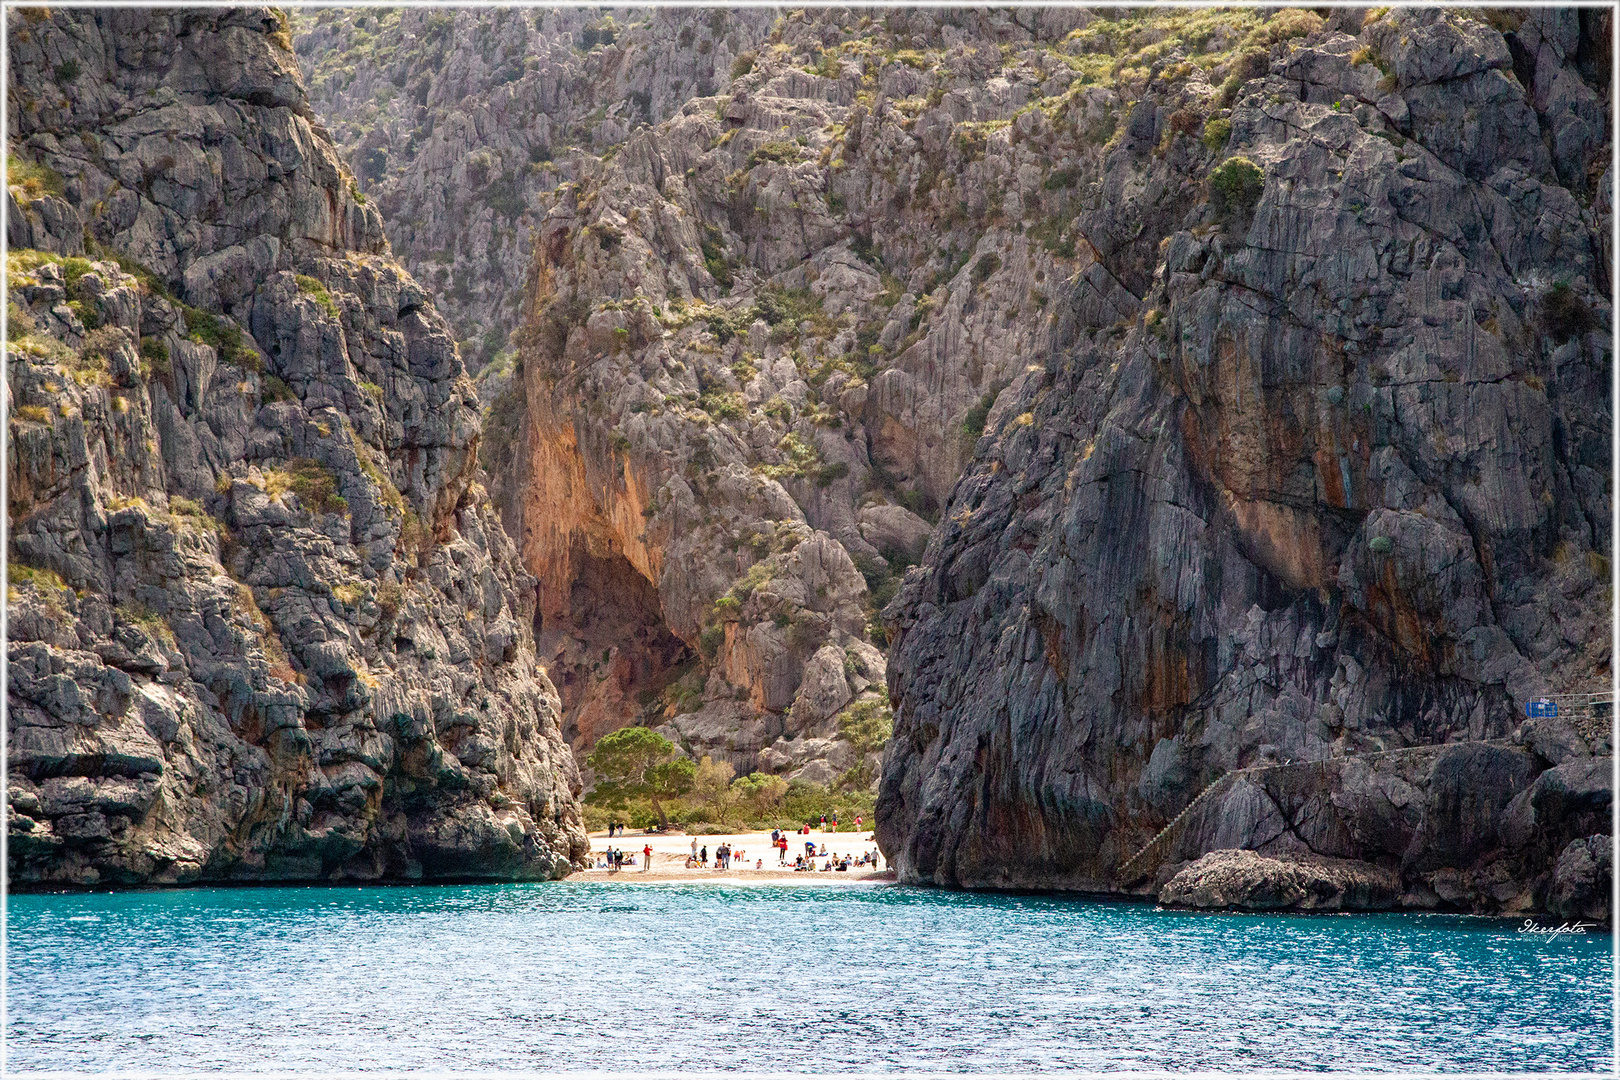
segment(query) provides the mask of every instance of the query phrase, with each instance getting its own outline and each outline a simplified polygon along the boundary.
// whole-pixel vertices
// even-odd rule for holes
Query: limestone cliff
[[[1369,862],[1409,904],[1483,910],[1608,911],[1609,724],[1524,723],[1524,703],[1543,694],[1607,688],[1610,674],[1611,214],[1608,14],[1590,10],[1478,13],[1382,8],[1317,16],[1280,12],[1213,69],[1205,30],[1159,13],[1087,25],[1081,47],[1116,54],[1150,40],[1105,146],[1086,149],[1074,106],[1023,112],[1005,137],[1073,174],[1063,228],[1085,257],[1052,293],[1051,348],[998,401],[922,560],[884,616],[893,632],[888,684],[897,709],[878,802],[879,840],[905,880],[980,887],[1151,888],[1206,851],[1240,848]],[[1213,782],[1219,784],[1145,861],[1132,857]]]
[[[478,479],[479,403],[443,319],[389,251],[377,206],[364,198],[308,104],[284,16],[270,9],[11,11],[9,338],[9,870],[13,887],[245,880],[400,880],[557,877],[585,852],[575,766],[559,734],[558,696],[534,656],[532,589]]]
[[[395,253],[438,293],[439,306],[455,329],[471,368],[510,358],[509,337],[523,317],[523,280],[530,260],[529,236],[549,208],[549,195],[637,129],[666,119],[691,98],[709,96],[728,87],[736,57],[754,47],[779,13],[769,9],[695,11],[674,9],[599,11],[585,8],[385,9],[328,8],[294,14],[294,45],[309,77],[311,104],[330,124],[340,154],[385,216]]]
[[[494,396],[486,457],[506,523],[541,584],[542,648],[558,676],[575,743],[636,718],[666,721],[687,748],[818,781],[863,765],[840,733],[840,712],[881,705],[883,632],[873,617],[920,550],[996,393],[1019,377],[1048,334],[1047,293],[1088,258],[1052,227],[1027,237],[1020,222],[1056,219],[1073,193],[1043,168],[1020,178],[1005,140],[1010,120],[1041,96],[1064,96],[1097,127],[1116,103],[1112,89],[1087,89],[1074,57],[1054,50],[1087,13],[826,14],[781,16],[766,33],[746,25],[728,35],[728,53],[756,37],[712,83],[728,93],[685,101],[667,122],[618,132],[619,144],[567,157],[570,181],[528,197],[547,212],[533,254],[529,310],[508,392]],[[701,37],[719,15],[671,11],[620,31],[624,45]],[[617,71],[599,44],[585,56],[586,67]],[[613,113],[614,84],[598,84],[594,100]]]
[[[1207,851],[1258,848],[1238,877],[1297,856],[1289,890],[1383,896],[1394,874],[1400,902],[1494,910],[1587,910],[1604,891],[1607,724],[1520,724],[1527,697],[1598,688],[1609,680],[1610,210],[1607,15],[1596,11],[1014,10],[326,13],[298,21],[318,100],[419,276],[444,285],[480,357],[490,495],[538,587],[536,638],[561,690],[564,733],[578,752],[612,726],[660,723],[687,750],[808,779],[864,782],[874,762],[843,738],[846,720],[898,710],[880,794],[880,839],[907,879],[952,885],[1154,890]],[[1176,896],[1233,893],[1184,882]]]

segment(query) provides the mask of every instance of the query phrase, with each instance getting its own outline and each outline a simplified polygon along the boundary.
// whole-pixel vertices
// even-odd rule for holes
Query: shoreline
[[[705,881],[815,883],[895,882],[897,875],[879,856],[878,864],[852,865],[846,871],[821,869],[833,855],[850,855],[853,859],[878,849],[873,832],[822,832],[814,829],[808,834],[789,834],[786,863],[781,862],[767,832],[746,832],[693,836],[682,833],[631,832],[609,838],[605,831],[590,833],[593,866],[567,874],[563,880],[626,883]],[[805,851],[805,841],[813,842],[818,853],[811,871],[795,870],[792,859]],[[716,866],[716,851],[723,843],[744,855],[727,870]],[[631,861],[617,869],[601,865],[608,848],[622,850]],[[707,854],[707,865],[687,867],[694,846]],[[644,848],[652,848],[651,868],[644,865]]]

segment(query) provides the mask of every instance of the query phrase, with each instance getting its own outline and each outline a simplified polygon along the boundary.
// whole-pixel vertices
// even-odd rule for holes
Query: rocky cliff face
[[[1189,22],[1158,15],[1082,28],[1082,51],[1155,41],[1112,100],[1121,120],[1102,147],[1086,148],[1078,104],[1025,110],[1004,133],[1011,155],[1042,153],[1072,178],[1061,224],[1078,257],[1052,296],[1051,348],[1000,397],[924,557],[886,613],[896,729],[884,759],[878,838],[905,880],[978,887],[1124,888],[1120,868],[1207,785],[1240,767],[1283,767],[1224,785],[1188,817],[1147,887],[1208,850],[1246,848],[1361,861],[1397,875],[1405,902],[1489,910],[1607,910],[1608,725],[1522,724],[1527,698],[1607,686],[1610,677],[1611,197],[1608,14],[1552,10],[1492,15],[1379,9],[1317,18],[1280,12],[1212,69],[1206,56],[1220,41]],[[1374,752],[1444,742],[1460,744],[1393,765]],[[1307,776],[1286,762],[1324,762]]]
[[[1207,851],[1249,847],[1314,868],[1276,892],[1363,894],[1489,910],[1586,910],[1603,891],[1606,724],[1520,724],[1525,698],[1602,686],[1609,679],[1610,209],[1607,16],[1596,12],[1166,11],[742,12],[325,12],[297,23],[317,102],[418,276],[448,289],[462,338],[481,359],[489,494],[537,584],[537,647],[559,682],[564,733],[575,749],[630,721],[660,725],[689,751],[810,780],[865,781],[874,763],[847,735],[898,710],[883,769],[879,836],[906,879],[940,884],[1153,890]]]
[[[744,22],[716,41],[711,85],[728,93],[689,99],[640,60],[716,29],[711,13],[665,12],[578,57],[584,39],[556,43],[551,54],[586,70],[596,101],[613,114],[623,87],[651,77],[653,112],[679,112],[657,126],[604,129],[618,143],[568,157],[568,182],[527,197],[545,215],[530,269],[529,307],[510,389],[494,396],[486,455],[506,524],[540,583],[543,652],[557,673],[575,745],[632,720],[665,724],[690,752],[724,755],[738,764],[826,782],[864,765],[857,747],[841,736],[852,711],[882,713],[883,633],[873,617],[928,538],[936,510],[956,479],[994,394],[1019,377],[1048,331],[1047,293],[1083,257],[1055,231],[1032,240],[1019,223],[1058,217],[1071,194],[1039,153],[1007,154],[1010,118],[1040,96],[1061,96],[1082,114],[1112,115],[1113,90],[1084,91],[1075,56],[1053,51],[1085,13],[781,17],[769,30]],[[521,131],[538,122],[520,109],[502,131]],[[397,185],[420,186],[409,167]]]
[[[509,335],[522,322],[531,233],[541,222],[558,185],[573,180],[636,129],[665,120],[689,100],[726,90],[737,55],[753,48],[779,14],[769,9],[720,10],[446,9],[317,10],[294,16],[294,44],[309,77],[311,104],[330,123],[339,152],[386,217],[394,250],[437,295],[474,371],[497,359],[497,381],[510,365]]]
[[[34,10],[9,15],[11,169],[8,356],[10,523],[9,839],[13,887],[237,880],[552,878],[584,853],[575,765],[559,735],[558,696],[534,657],[532,589],[478,479],[479,405],[447,328],[422,289],[390,255],[376,205],[364,199],[308,104],[283,17],[272,11]]]

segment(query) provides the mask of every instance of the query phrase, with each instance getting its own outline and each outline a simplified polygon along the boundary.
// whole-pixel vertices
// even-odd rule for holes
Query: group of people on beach
[[[831,870],[846,871],[853,866],[879,866],[880,853],[876,847],[857,856],[849,853],[841,855],[828,853],[825,841],[817,848],[816,842],[807,840],[804,844],[804,852],[795,856],[793,867],[795,871]],[[787,854],[789,847],[788,835],[774,829],[771,834],[772,842],[778,853],[779,865],[787,865]],[[810,829],[806,826],[799,830],[800,835],[807,835]],[[815,863],[817,858],[828,860],[818,868]],[[857,818],[857,826],[861,821]]]
[[[874,848],[857,856],[849,854],[827,856],[824,846],[819,854],[795,856],[794,872],[817,872],[848,871],[853,867],[861,867],[869,865],[876,869],[880,856],[878,850]],[[824,856],[827,860],[818,867],[814,860]]]
[[[865,866],[881,868],[881,853],[875,848],[858,853],[829,854],[825,840],[818,846],[815,841],[805,840],[803,853],[794,856],[791,866],[794,871],[844,871]],[[745,869],[764,870],[764,860],[757,857],[753,866],[748,867],[745,850],[734,848],[728,843],[722,843],[714,850],[713,865],[715,870]],[[614,871],[635,866],[635,852],[608,846],[597,866]],[[694,837],[685,864],[686,869],[708,868],[710,864],[709,847]],[[778,852],[778,866],[789,867],[789,833],[780,829],[772,829],[769,843]],[[838,831],[838,821],[835,813],[830,819],[824,814],[821,819],[822,831]],[[650,870],[653,850],[649,842],[642,849],[642,871]],[[609,822],[608,836],[623,835],[625,824],[617,822]],[[794,832],[807,837],[812,831],[812,823],[807,823]],[[855,824],[858,831],[864,823],[858,815]]]
[[[621,849],[608,848],[605,857],[605,864],[608,869],[616,871],[626,866],[634,866],[634,852],[628,855]],[[650,869],[652,849],[649,843],[642,849],[644,871]]]
[[[734,860],[743,869],[747,869],[745,852],[740,848],[733,850],[729,844],[722,843],[715,850],[715,869],[724,870],[731,868]],[[691,845],[691,853],[686,862],[686,868],[708,867],[709,863],[708,845],[699,846],[698,840],[694,838]],[[756,860],[756,869],[763,869],[762,860]]]

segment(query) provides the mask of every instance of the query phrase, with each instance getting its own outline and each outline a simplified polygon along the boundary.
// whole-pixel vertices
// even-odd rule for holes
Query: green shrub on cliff
[[[273,469],[266,473],[266,491],[273,499],[288,491],[297,495],[301,505],[312,512],[322,514],[347,512],[348,501],[337,493],[337,477],[333,471],[319,462],[308,458],[296,458],[281,468]]]
[[[880,699],[874,698],[856,702],[841,712],[836,718],[840,737],[852,743],[857,750],[864,754],[882,750],[893,733],[893,715],[888,705]]]
[[[49,194],[60,195],[64,189],[62,177],[47,166],[21,158],[8,152],[6,159],[7,183],[9,187],[20,189],[28,200],[37,199]]]
[[[311,297],[316,303],[327,315],[335,320],[339,318],[339,311],[328,290],[319,280],[311,276],[299,274],[295,276],[295,282],[300,292]]]
[[[1211,117],[1205,124],[1202,137],[1205,146],[1212,151],[1218,151],[1224,147],[1229,139],[1232,127],[1231,122],[1223,117]]]
[[[233,323],[227,322],[212,314],[190,306],[183,306],[188,336],[193,342],[213,347],[216,351],[220,362],[258,372],[262,367],[262,363],[256,351],[246,343],[246,335]]]
[[[1211,172],[1209,180],[1212,204],[1223,217],[1230,219],[1246,214],[1259,202],[1264,186],[1264,173],[1260,167],[1245,157],[1231,157]]]

